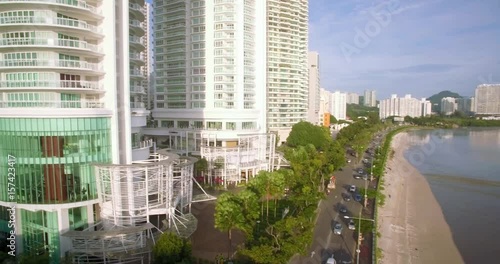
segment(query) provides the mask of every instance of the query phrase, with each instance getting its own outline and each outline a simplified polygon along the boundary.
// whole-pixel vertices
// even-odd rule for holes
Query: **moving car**
[[[329,258],[328,259],[326,263],[327,264],[337,264],[336,260],[335,260],[333,255]]]
[[[351,185],[349,188],[350,193],[351,192],[355,192],[356,190],[356,186],[355,185]]]
[[[348,229],[351,230],[355,230],[355,224],[353,220],[351,219],[348,224]]]
[[[335,223],[334,228],[334,234],[340,235],[342,232],[342,224],[340,223]]]

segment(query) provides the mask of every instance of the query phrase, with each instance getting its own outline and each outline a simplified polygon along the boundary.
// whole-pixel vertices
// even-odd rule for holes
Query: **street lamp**
[[[368,219],[359,217],[359,218],[354,217],[350,217],[345,215],[344,218],[349,219],[357,219],[358,221],[358,237],[356,253],[357,253],[357,264],[359,264],[360,245],[361,232],[360,227],[361,220],[376,222],[375,221],[374,219]],[[361,215],[361,212],[360,213]]]

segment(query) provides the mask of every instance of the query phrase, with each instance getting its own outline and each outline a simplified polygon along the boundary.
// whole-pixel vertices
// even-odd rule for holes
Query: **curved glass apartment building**
[[[122,171],[112,180],[132,182],[137,173],[132,171],[144,171],[148,168],[172,168],[155,171],[155,177],[161,180],[175,178],[176,170],[171,164],[178,163],[171,156],[168,164],[158,159],[150,160],[152,141],[143,139],[142,131],[149,113],[144,104],[147,85],[145,60],[146,52],[144,35],[146,31],[144,0],[0,0],[0,171],[11,173],[9,177],[0,177],[0,236],[3,240],[13,229],[16,234],[16,254],[50,254],[51,263],[59,263],[64,257],[78,263],[101,261],[108,263],[147,262],[143,257],[128,258],[126,253],[140,248],[147,252],[150,236],[141,243],[114,248],[110,255],[107,249],[82,248],[81,240],[95,238],[105,233],[105,238],[113,241],[117,236],[138,237],[154,228],[161,228],[161,223],[151,224],[150,215],[156,215],[155,219],[170,219],[167,206],[183,207],[168,201],[157,204],[155,208],[141,207],[145,221],[137,221],[121,226],[109,218],[119,211],[123,214],[123,207],[112,207],[104,197],[108,192],[99,188],[109,179],[108,171],[97,169],[96,164],[102,167],[113,166],[113,172]],[[183,182],[189,181],[192,171],[192,163],[182,167]],[[15,206],[15,226],[9,226],[9,220],[13,217],[8,210]],[[187,194],[192,186],[184,184],[183,197],[191,197]],[[123,205],[128,198],[134,192],[122,192]],[[108,229],[124,228],[122,233],[109,233]],[[142,160],[149,160],[148,166],[140,165]],[[108,243],[99,237],[98,244]]]

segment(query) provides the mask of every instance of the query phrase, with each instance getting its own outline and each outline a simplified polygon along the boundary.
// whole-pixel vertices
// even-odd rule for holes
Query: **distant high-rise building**
[[[330,111],[329,113],[330,98],[330,93],[323,88],[320,88],[320,106],[318,116],[320,126],[321,125],[325,126],[330,123],[329,120]]]
[[[250,1],[233,1],[237,2],[263,2],[263,6],[267,4],[267,17],[260,21],[253,21],[260,23],[267,23],[267,111],[267,126],[269,131],[276,132],[282,142],[286,140],[293,125],[307,119],[309,85],[308,78],[308,0],[269,0],[265,1],[259,0]],[[254,97],[261,102],[263,97]]]
[[[319,124],[318,116],[320,105],[320,87],[319,54],[316,52],[309,52],[309,89],[308,102],[309,100],[308,107],[308,116],[307,121],[314,124]]]
[[[356,93],[347,93],[347,100],[346,98],[347,104],[360,104],[360,96]]]
[[[500,84],[483,84],[478,86],[475,90],[475,104],[476,114],[481,115],[500,115]]]
[[[470,114],[472,111],[473,113],[472,104],[472,98],[456,98],[457,107],[457,111],[459,111],[463,113]]]
[[[424,113],[423,108],[425,104],[425,113],[429,112],[428,106],[431,102],[424,100],[420,100],[413,98],[409,94],[402,98],[398,98],[397,94],[392,94],[390,99],[385,99],[380,101],[379,111],[379,115],[380,119],[384,119],[388,117],[395,116],[404,117],[408,116],[413,117],[421,117]]]
[[[450,97],[445,97],[441,99],[441,108],[440,112],[445,115],[450,115],[454,113],[457,109],[457,105],[456,98]]]
[[[347,94],[339,91],[335,91],[335,92],[330,93],[329,108],[330,106],[330,114],[334,116],[337,120],[345,120],[346,118],[346,100]]]
[[[366,106],[373,107],[377,107],[376,96],[376,91],[374,90],[365,90],[364,93],[364,105]]]
[[[421,101],[421,107],[422,111],[421,112],[421,116],[430,116],[432,113],[432,103],[428,100],[426,98],[422,98]]]

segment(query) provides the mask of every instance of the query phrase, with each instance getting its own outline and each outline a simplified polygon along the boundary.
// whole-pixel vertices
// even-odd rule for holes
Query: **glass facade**
[[[0,123],[0,150],[1,156],[0,171],[7,171],[7,155],[15,156],[16,186],[16,202],[24,204],[46,204],[76,202],[97,199],[95,179],[91,163],[111,163],[110,128],[110,120],[106,118],[61,118],[57,119],[43,118],[1,118]],[[7,190],[7,178],[0,178],[0,189]],[[0,201],[7,201],[7,192],[0,192]]]

